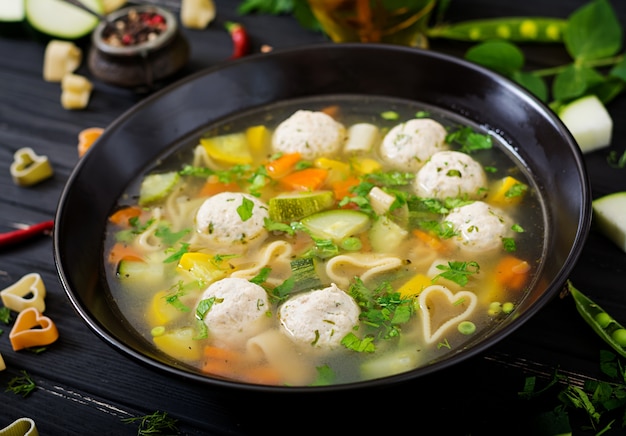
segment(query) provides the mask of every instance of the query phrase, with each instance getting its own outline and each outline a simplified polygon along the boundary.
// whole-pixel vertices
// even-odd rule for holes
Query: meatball
[[[457,235],[450,239],[458,246],[468,251],[475,252],[487,252],[502,247],[502,238],[509,236],[512,232],[511,228],[512,222],[510,218],[502,211],[481,201],[475,201],[475,202],[453,209],[445,219],[452,224]]]
[[[317,111],[298,110],[275,129],[272,139],[272,147],[275,152],[292,153],[299,152],[303,159],[312,160],[321,156],[332,156],[340,151],[346,138],[346,130],[344,125],[336,121],[330,116],[323,112]]]
[[[395,126],[384,137],[380,147],[380,153],[382,160],[397,169],[404,171],[414,172],[420,169],[429,158],[435,153],[439,151],[445,150],[449,147],[445,141],[447,133],[444,127],[439,123],[431,119],[422,118],[420,119],[413,119]]]
[[[256,197],[243,193],[223,192],[209,198],[201,205],[196,214],[196,230],[202,237],[202,242],[207,248],[217,250],[226,249],[230,252],[242,252],[252,247],[256,247],[267,238],[268,233],[264,226],[264,220],[269,217],[268,206]]]
[[[203,321],[207,325],[210,337],[219,343],[231,346],[242,346],[246,340],[268,327],[271,319],[266,315],[271,309],[267,292],[260,286],[245,279],[229,277],[212,283],[203,293],[198,303],[198,307],[204,304],[203,302],[213,298],[213,303],[205,314]]]
[[[291,340],[300,345],[322,350],[329,350],[339,346],[342,338],[352,330],[354,326],[358,325],[360,310],[353,298],[334,284],[321,290],[315,290],[296,295],[281,305],[278,316],[281,324],[281,329]]]
[[[414,182],[414,189],[417,195],[426,198],[435,198],[443,200],[448,197],[462,197],[467,196],[468,199],[481,199],[486,195],[487,178],[483,167],[468,154],[456,151],[442,151],[434,154],[417,173]]]

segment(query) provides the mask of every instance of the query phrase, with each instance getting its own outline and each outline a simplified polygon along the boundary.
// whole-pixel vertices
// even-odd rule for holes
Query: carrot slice
[[[240,363],[244,357],[241,353],[228,349],[209,345],[204,347],[204,354],[205,358],[209,359],[213,359],[226,361],[232,363]]]
[[[414,229],[413,234],[421,241],[437,252],[446,252],[447,248],[440,238],[428,232],[423,231],[418,229]]]
[[[199,196],[212,196],[224,192],[237,192],[241,191],[240,186],[235,182],[223,182],[219,181],[218,177],[214,176],[210,176],[199,192]]]
[[[78,144],[77,148],[79,157],[82,157],[93,144],[100,136],[104,132],[104,128],[95,127],[91,127],[83,130],[78,134]]]
[[[529,277],[530,266],[528,262],[511,255],[507,255],[501,259],[496,268],[495,275],[495,280],[502,285],[512,290],[518,291],[522,289],[527,282]]]
[[[360,181],[357,177],[352,176],[344,180],[338,181],[332,184],[332,188],[334,192],[335,199],[341,201],[344,197],[354,195],[350,191],[351,188],[359,185]]]
[[[124,243],[116,242],[110,251],[108,258],[108,262],[112,264],[117,265],[122,259],[139,261],[143,260],[140,254],[132,247]]]
[[[140,216],[142,212],[141,208],[134,206],[129,206],[120,209],[115,212],[109,217],[109,221],[114,224],[123,227],[129,227],[131,218],[135,218]]]
[[[301,159],[301,154],[296,152],[297,153],[288,153],[284,154],[277,158],[265,164],[265,168],[267,173],[269,177],[275,180],[285,176],[291,172],[295,166]]]
[[[280,179],[280,183],[286,188],[290,190],[308,191],[312,191],[320,189],[324,183],[328,175],[328,170],[319,168],[308,168],[303,170],[297,171],[289,174]]]
[[[320,111],[336,119],[339,114],[340,109],[338,105],[333,105],[325,107]]]

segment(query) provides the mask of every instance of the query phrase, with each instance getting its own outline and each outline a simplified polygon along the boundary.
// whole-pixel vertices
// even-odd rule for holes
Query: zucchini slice
[[[25,29],[24,23],[25,19],[25,13],[24,0],[0,0],[0,35],[5,36],[21,35]]]
[[[171,192],[180,179],[180,175],[174,171],[173,172],[149,174],[142,180],[138,203],[141,205],[145,205],[162,199]]]
[[[332,207],[334,203],[334,194],[330,191],[315,191],[313,192],[298,192],[281,194],[269,200],[269,216],[273,221],[288,223],[299,220],[305,217]]]
[[[41,33],[60,39],[75,40],[87,35],[94,30],[99,23],[98,18],[77,7],[59,0],[25,0],[25,17],[30,26]],[[81,0],[86,6],[100,13],[104,13],[104,8],[101,0]]]
[[[357,210],[341,209],[333,210],[320,212],[303,218],[301,222],[311,233],[315,237],[326,239],[330,239],[335,243],[339,244],[343,240],[347,238],[361,233],[367,230],[370,225],[370,217],[365,213]]]

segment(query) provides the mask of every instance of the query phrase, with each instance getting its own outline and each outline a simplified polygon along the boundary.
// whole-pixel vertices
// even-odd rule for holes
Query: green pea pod
[[[443,38],[464,41],[477,42],[495,39],[501,39],[513,42],[559,43],[563,41],[563,34],[568,21],[563,19],[544,17],[507,17],[490,19],[470,20],[452,24],[444,24],[430,28],[427,33],[429,38]]]
[[[568,281],[567,286],[570,293],[574,299],[577,310],[583,318],[601,338],[615,350],[621,356],[626,357],[626,329],[598,305],[574,287],[572,283]]]

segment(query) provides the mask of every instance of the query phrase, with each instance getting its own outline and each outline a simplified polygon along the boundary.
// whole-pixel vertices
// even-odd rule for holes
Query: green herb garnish
[[[451,261],[446,265],[440,264],[435,267],[443,272],[437,275],[433,279],[433,283],[440,277],[454,282],[461,286],[465,286],[468,282],[471,275],[478,273],[480,268],[477,262],[473,261],[468,262],[462,261]]]
[[[21,395],[25,397],[32,393],[36,387],[34,382],[26,371],[22,370],[21,372],[22,376],[17,376],[13,378],[9,381],[8,386],[6,390],[8,392],[12,392],[17,395]]]
[[[168,416],[167,412],[156,411],[152,414],[138,417],[125,418],[121,421],[128,424],[135,423],[139,423],[137,436],[144,436],[160,434],[176,435],[180,433],[176,425],[177,420]]]

